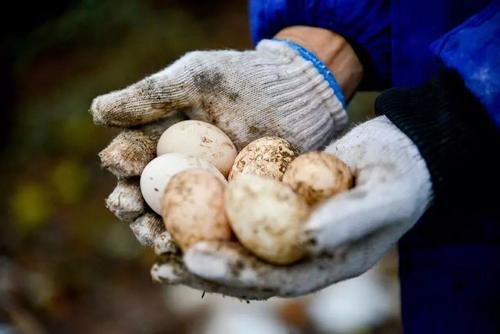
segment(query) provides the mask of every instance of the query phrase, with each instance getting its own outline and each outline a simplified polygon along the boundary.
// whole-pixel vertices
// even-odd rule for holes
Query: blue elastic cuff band
[[[345,99],[342,88],[341,88],[332,72],[329,70],[317,56],[302,46],[291,41],[286,39],[274,39],[274,40],[283,42],[293,49],[302,57],[312,63],[328,83],[332,89],[333,89],[334,93],[341,103],[344,109],[346,109],[346,104]]]

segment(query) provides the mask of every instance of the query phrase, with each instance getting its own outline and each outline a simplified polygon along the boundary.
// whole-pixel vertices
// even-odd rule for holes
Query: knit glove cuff
[[[432,180],[435,203],[454,205],[460,203],[486,205],[492,198],[484,190],[491,187],[491,182],[498,184],[498,164],[496,155],[499,145],[499,137],[493,124],[480,104],[465,87],[459,76],[452,72],[445,72],[429,83],[416,89],[391,89],[381,94],[375,102],[376,114],[384,114],[416,144],[428,167]]]
[[[269,92],[284,103],[280,107],[288,116],[282,122],[294,124],[297,132],[296,138],[291,138],[292,143],[303,150],[317,149],[329,143],[335,135],[344,129],[348,121],[348,116],[346,110],[346,103],[343,92],[335,77],[316,55],[296,43],[282,39],[274,39],[272,40],[263,40],[257,44],[256,51],[266,57],[281,59],[283,71],[276,73],[276,69],[268,68],[267,72],[260,73],[264,81],[271,83],[284,81],[278,85],[268,84]]]

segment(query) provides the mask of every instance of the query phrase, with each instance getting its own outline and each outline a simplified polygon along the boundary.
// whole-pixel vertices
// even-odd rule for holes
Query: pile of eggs
[[[180,248],[184,251],[198,241],[228,241],[237,238],[240,243],[258,257],[274,264],[289,264],[302,258],[305,254],[298,240],[302,224],[306,221],[312,207],[327,198],[350,188],[353,181],[349,168],[335,156],[324,152],[312,152],[299,155],[291,144],[279,137],[264,137],[251,142],[238,153],[235,146],[227,135],[214,125],[199,121],[189,120],[174,124],[162,134],[157,145],[157,156],[144,169],[141,175],[140,186],[143,197],[152,210],[161,215],[167,230]]]

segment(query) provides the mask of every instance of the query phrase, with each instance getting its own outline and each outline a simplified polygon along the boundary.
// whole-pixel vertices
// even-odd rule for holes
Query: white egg
[[[326,152],[309,152],[299,156],[291,162],[283,176],[283,182],[291,186],[295,192],[303,197],[309,205],[315,205],[328,198],[336,194],[346,191],[353,186],[353,178],[348,166],[342,161],[334,155]]]
[[[148,163],[141,174],[140,183],[141,192],[146,202],[156,213],[161,214],[161,201],[166,187],[171,178],[176,174],[185,170],[197,168],[205,170],[211,173],[224,183],[227,182],[221,172],[207,161],[196,157],[178,153],[168,153],[155,158]]]
[[[164,131],[159,140],[157,146],[157,156],[167,153],[181,153],[199,157],[211,163],[225,176],[227,176],[232,166],[237,153],[235,146],[227,135],[221,130],[212,124],[195,120],[187,120],[175,124]]]
[[[250,174],[255,175],[268,177],[276,180],[281,181],[284,173],[287,167],[294,158],[298,155],[298,151],[286,140],[278,137],[263,137],[253,141],[243,148],[236,157],[228,178],[230,180],[240,175]]]
[[[165,226],[178,246],[185,251],[194,244],[200,241],[230,241],[232,235],[231,228],[224,210],[224,190],[225,186],[211,173],[205,170],[195,169],[191,169],[176,174],[171,180],[166,188],[162,203],[162,215]]]
[[[305,201],[286,184],[269,178],[248,174],[243,174],[231,181],[226,188],[224,205],[233,231],[242,244],[260,258],[275,264],[288,264],[298,260],[304,256],[304,250],[299,241],[302,226],[309,214],[309,208]]]

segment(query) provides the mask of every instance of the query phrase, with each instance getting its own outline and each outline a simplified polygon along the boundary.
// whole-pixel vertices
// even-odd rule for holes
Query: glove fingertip
[[[145,207],[139,187],[138,182],[134,180],[119,180],[117,185],[106,199],[105,202],[106,208],[116,216],[120,221],[127,222],[131,222],[140,216],[144,214]]]
[[[161,217],[153,213],[146,213],[145,215],[141,216],[131,223],[129,226],[136,238],[142,245],[147,246],[153,246],[155,239],[166,230],[163,223]]]
[[[118,108],[122,103],[122,91],[116,91],[98,96],[93,99],[89,110],[93,118],[94,124],[98,125],[113,126],[118,125],[112,120],[115,118]]]
[[[184,282],[185,278],[184,272],[176,264],[168,263],[155,263],[152,267],[150,273],[153,280],[158,283],[169,284],[180,284]]]
[[[137,176],[141,174],[145,166],[155,157],[156,151],[156,139],[139,130],[125,130],[116,136],[106,148],[101,151],[98,155],[101,161],[102,166],[118,177],[128,177]]]
[[[100,108],[99,99],[100,95],[99,97],[94,98],[91,103],[90,107],[88,111],[91,115],[93,120],[94,125],[105,125],[105,123],[101,113],[99,112]]]

